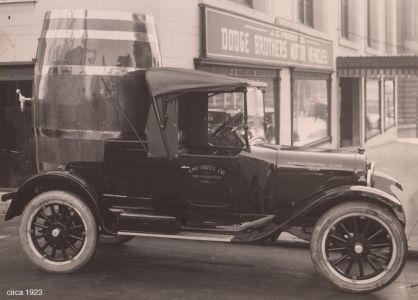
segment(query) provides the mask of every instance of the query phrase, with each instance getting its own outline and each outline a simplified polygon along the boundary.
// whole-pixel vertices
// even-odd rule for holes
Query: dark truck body
[[[147,71],[140,71],[130,74],[132,84],[141,79],[139,86],[147,88],[132,98],[138,97],[141,119],[129,118],[136,113],[129,110],[129,116],[115,103],[115,111],[126,117],[127,131],[121,133],[119,138],[104,141],[104,161],[78,161],[70,162],[53,171],[39,173],[27,181],[14,193],[4,196],[3,200],[14,199],[6,215],[6,221],[20,214],[35,196],[51,190],[63,190],[80,196],[92,211],[101,234],[112,236],[149,236],[242,242],[258,242],[275,237],[283,231],[289,231],[298,236],[308,240],[317,221],[326,212],[338,205],[352,201],[363,201],[380,207],[394,216],[400,224],[405,225],[405,216],[401,203],[392,192],[392,186],[401,187],[396,181],[381,173],[374,173],[374,164],[367,162],[364,151],[341,151],[270,145],[261,140],[251,143],[248,132],[246,101],[244,111],[228,124],[208,134],[207,102],[210,95],[220,93],[245,92],[250,88],[263,88],[263,84],[190,70],[161,68]],[[242,121],[244,126],[241,135],[238,128]],[[181,143],[182,135],[187,136],[187,142]],[[217,144],[219,135],[226,138]]]

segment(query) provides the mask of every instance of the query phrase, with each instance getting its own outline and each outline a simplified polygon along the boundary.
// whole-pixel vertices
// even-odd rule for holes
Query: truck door
[[[179,163],[181,193],[186,202],[190,205],[195,206],[232,207],[236,190],[239,186],[240,178],[240,168],[237,156],[207,155],[181,154],[178,159]]]

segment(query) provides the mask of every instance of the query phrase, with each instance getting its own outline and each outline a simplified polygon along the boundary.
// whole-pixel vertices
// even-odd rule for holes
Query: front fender
[[[375,171],[373,175],[372,182],[372,186],[389,194],[395,197],[397,197],[392,188],[393,187],[395,187],[402,191],[403,191],[402,185],[395,179],[384,173],[383,172]]]
[[[356,185],[352,186],[342,186],[331,189],[308,201],[308,203],[305,203],[304,207],[297,211],[292,218],[293,221],[295,218],[305,216],[321,208],[329,208],[346,201],[355,200],[362,200],[371,202],[389,209],[404,226],[406,223],[406,218],[404,210],[400,201],[395,195],[390,194],[383,190],[367,186]]]
[[[40,173],[30,178],[20,186],[18,190],[13,194],[8,194],[7,197],[13,199],[6,214],[5,219],[7,221],[21,214],[28,203],[39,193],[49,190],[63,190],[75,193],[81,196],[91,210],[98,223],[106,231],[103,225],[103,216],[106,209],[101,204],[99,200],[99,194],[93,184],[88,181],[85,177],[75,172],[63,171],[51,171],[49,172]]]
[[[405,227],[406,223],[406,216],[400,201],[396,197],[376,188],[365,186],[355,185],[353,186],[342,186],[330,189],[306,201],[289,216],[285,217],[277,215],[273,218],[265,218],[261,224],[257,223],[256,226],[240,231],[233,239],[234,242],[253,242],[261,240],[273,234],[287,229],[296,223],[303,223],[302,221],[309,217],[318,218],[327,210],[337,205],[348,201],[357,200],[361,200],[371,202],[384,207],[392,212]]]

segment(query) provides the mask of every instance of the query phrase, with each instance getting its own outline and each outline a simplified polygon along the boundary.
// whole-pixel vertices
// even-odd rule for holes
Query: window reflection
[[[208,109],[208,130],[209,134],[213,133],[223,124],[228,120],[240,113],[244,112],[244,93],[221,93],[210,97],[209,96]],[[248,134],[248,138],[250,142],[255,141],[266,141],[264,123],[263,94],[261,90],[254,88],[249,88],[247,92]],[[243,120],[241,117],[238,125],[239,131],[244,136]],[[266,117],[266,129],[275,125],[273,124],[269,124]]]
[[[366,139],[370,138],[376,135],[381,133],[381,124],[380,105],[379,80],[367,80],[366,83],[366,125],[365,123],[366,129]]]
[[[306,80],[298,79],[294,81],[293,110],[293,133],[292,135],[293,145],[300,146],[314,142],[327,137],[328,135],[328,103],[327,80]]]
[[[395,125],[395,112],[394,91],[394,81],[392,80],[385,80],[385,110],[385,120],[384,118],[385,124],[385,129],[389,129]]]

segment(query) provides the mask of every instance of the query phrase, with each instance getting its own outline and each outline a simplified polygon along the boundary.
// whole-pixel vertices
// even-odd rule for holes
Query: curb
[[[0,192],[0,214],[5,214],[11,202],[11,200],[5,202],[1,202],[1,196],[4,194],[6,194],[6,192]]]
[[[298,243],[305,244],[309,244],[309,242],[299,238],[287,232],[282,232],[279,237],[278,240],[279,242],[282,241]]]
[[[0,214],[5,214],[7,211],[10,204],[11,200],[10,200],[6,202],[0,202]]]

